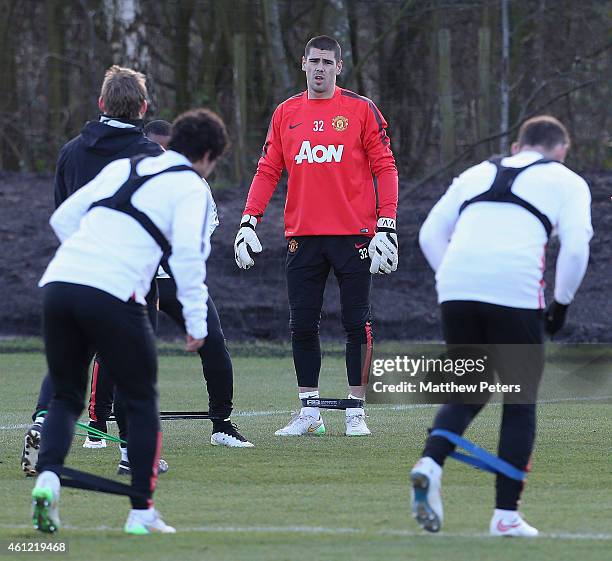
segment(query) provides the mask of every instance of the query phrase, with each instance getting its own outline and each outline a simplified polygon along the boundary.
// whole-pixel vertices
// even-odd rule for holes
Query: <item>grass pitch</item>
[[[601,561],[609,558],[612,547],[612,500],[610,494],[610,438],[612,423],[610,404],[598,401],[547,403],[540,406],[536,448],[521,510],[529,521],[544,534],[533,540],[495,539],[487,536],[494,498],[493,477],[449,460],[444,474],[445,526],[439,535],[423,533],[410,517],[408,471],[418,456],[436,408],[393,409],[390,405],[369,407],[370,438],[344,438],[343,412],[325,411],[326,436],[307,438],[278,438],[272,434],[288,421],[291,408],[298,408],[292,362],[289,357],[239,356],[235,359],[235,422],[256,447],[252,449],[231,449],[209,446],[211,424],[207,421],[165,421],[163,455],[171,470],[160,478],[155,503],[168,523],[177,527],[177,535],[126,536],[121,532],[130,504],[122,497],[63,489],[61,501],[62,530],[52,539],[69,541],[69,558],[83,560],[274,560],[401,559],[470,561],[479,560],[562,560]],[[0,356],[0,542],[47,539],[31,528],[29,495],[34,482],[20,472],[19,461],[23,435],[45,366],[43,354],[16,352]],[[160,393],[162,409],[185,410],[206,409],[206,397],[198,356],[160,356]],[[67,464],[113,478],[120,454],[114,445],[104,450],[83,450],[82,438],[76,437]],[[487,407],[466,436],[487,448],[495,451],[500,409],[495,405]],[[322,396],[345,396],[344,359],[336,355],[323,359]],[[64,554],[36,554],[24,557],[62,559]]]

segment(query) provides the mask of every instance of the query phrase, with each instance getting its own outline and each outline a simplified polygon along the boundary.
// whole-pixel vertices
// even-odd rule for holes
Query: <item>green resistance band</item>
[[[77,435],[82,436],[92,436],[100,438],[103,438],[112,442],[116,442],[122,444],[127,444],[127,441],[111,435],[107,433],[94,428],[80,422],[76,422],[76,425],[80,428],[85,430],[87,434],[80,433],[76,433]]]
[[[76,422],[77,427],[85,430],[85,433],[75,433],[76,436],[93,436],[106,439],[112,442],[116,442],[122,444],[128,444],[125,440],[119,438],[79,422]],[[36,416],[43,416],[49,411],[45,410],[41,410],[36,413]]]

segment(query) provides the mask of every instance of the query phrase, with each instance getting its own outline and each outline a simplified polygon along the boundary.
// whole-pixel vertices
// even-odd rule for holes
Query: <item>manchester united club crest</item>
[[[348,127],[349,122],[348,117],[342,116],[337,116],[332,119],[332,126],[336,131],[340,132],[345,131]]]
[[[298,247],[298,241],[295,239],[293,238],[289,241],[288,248],[289,253],[294,253],[297,251]]]

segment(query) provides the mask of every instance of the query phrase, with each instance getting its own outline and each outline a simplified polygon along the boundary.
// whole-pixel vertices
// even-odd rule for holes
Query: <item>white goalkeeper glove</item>
[[[255,227],[257,224],[257,218],[251,215],[245,214],[241,220],[240,228],[237,234],[234,245],[235,253],[235,261],[239,268],[244,269],[248,269],[255,264],[251,254],[259,254],[262,250],[262,246],[255,231]]]
[[[396,231],[396,223],[393,219],[381,217],[377,222],[376,232],[369,245],[368,250],[371,261],[370,272],[374,274],[378,273],[383,274],[388,274],[397,270],[398,262],[398,241]]]

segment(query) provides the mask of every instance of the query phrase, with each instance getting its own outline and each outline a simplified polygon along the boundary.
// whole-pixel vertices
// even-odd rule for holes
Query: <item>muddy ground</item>
[[[265,339],[270,340],[287,340],[288,311],[283,267],[286,248],[282,227],[284,187],[279,186],[258,232],[265,250],[253,269],[245,272],[238,270],[233,259],[233,242],[246,194],[246,189],[228,188],[215,194],[220,212],[221,225],[215,234],[208,269],[210,291],[217,305],[226,335],[231,340]],[[0,172],[0,265],[3,292],[0,307],[0,335],[40,335],[40,293],[37,282],[58,245],[47,221],[53,209],[52,176]],[[403,184],[400,189],[405,195],[399,214],[400,265],[397,272],[387,277],[375,276],[372,299],[377,339],[394,339],[431,340],[441,338],[433,275],[417,246],[417,232],[428,211],[446,188],[444,182],[435,182],[415,190],[409,184]],[[611,324],[612,252],[612,173],[584,174],[591,186],[593,201],[593,221],[595,236],[592,242],[590,265],[584,282],[570,310],[568,324],[558,339],[579,342],[612,342]],[[332,274],[327,286],[321,330],[323,337],[341,338],[338,289]],[[549,248],[546,279],[548,286],[552,285],[557,244],[553,242]],[[177,334],[173,325],[166,320],[161,322],[161,335]],[[549,287],[547,297],[552,298]]]

